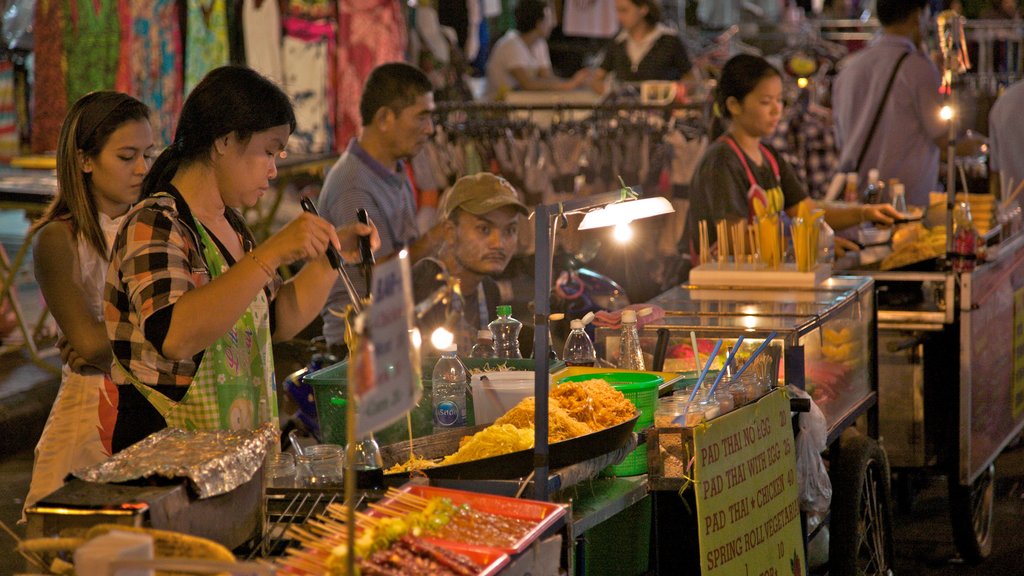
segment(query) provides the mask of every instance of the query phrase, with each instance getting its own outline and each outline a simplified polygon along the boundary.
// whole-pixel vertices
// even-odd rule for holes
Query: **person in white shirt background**
[[[547,38],[556,23],[553,11],[546,0],[519,0],[514,12],[516,27],[502,36],[495,45],[487,65],[487,99],[502,100],[509,90],[558,91],[574,90],[584,85],[589,81],[592,71],[586,68],[580,70],[570,79],[561,78],[553,74],[547,42]]]

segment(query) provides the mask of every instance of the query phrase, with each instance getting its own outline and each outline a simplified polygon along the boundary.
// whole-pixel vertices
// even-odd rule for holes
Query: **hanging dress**
[[[389,62],[404,61],[407,42],[406,24],[400,3],[393,0],[338,0],[339,28],[337,36],[339,40],[337,63],[337,105],[336,142],[343,144],[358,134],[362,124],[359,112],[359,105],[362,88],[371,71],[378,65]]]
[[[64,0],[64,52],[67,65],[66,78],[67,102],[74,102],[84,95],[97,90],[109,90],[115,87],[119,59],[120,25],[116,0]]]
[[[187,0],[187,34],[185,46],[185,95],[189,93],[210,70],[229,63],[229,43],[227,25],[227,13],[225,0]]]
[[[116,90],[135,96],[150,107],[152,112],[150,119],[158,147],[172,143],[176,120],[181,111],[183,86],[182,67],[182,35],[180,25],[178,4],[177,0],[120,0],[119,9],[122,25],[121,60],[118,71]]]
[[[47,42],[37,41],[34,46],[35,68],[35,81],[32,88],[32,101],[31,149],[33,153],[42,153],[55,150],[62,122],[67,110],[67,96],[64,72],[64,59],[62,25],[64,0],[40,0],[35,4],[34,23],[34,38],[47,38]]]
[[[278,3],[274,0],[244,0],[242,11],[242,28],[244,39],[246,64],[279,85],[283,83],[281,44],[281,18]]]

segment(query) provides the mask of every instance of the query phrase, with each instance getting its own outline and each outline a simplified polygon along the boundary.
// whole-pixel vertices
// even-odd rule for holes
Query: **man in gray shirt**
[[[938,189],[940,147],[945,145],[947,124],[938,117],[942,104],[940,72],[930,58],[919,49],[922,38],[926,0],[877,0],[876,13],[883,27],[882,32],[868,47],[855,54],[841,69],[833,88],[833,98],[836,138],[840,151],[840,171],[858,171],[860,182],[866,183],[869,169],[877,168],[882,179],[898,178],[905,186],[907,204],[927,207],[930,191]],[[881,114],[876,130],[866,146],[871,125],[881,106]],[[891,76],[894,80],[887,97],[882,99]],[[866,145],[862,162],[856,163]]]
[[[360,100],[360,112],[363,124],[360,136],[351,140],[345,152],[327,174],[319,198],[319,210],[324,218],[337,226],[355,222],[357,210],[363,207],[379,230],[381,245],[375,256],[379,259],[390,255],[402,247],[410,248],[413,263],[427,249],[428,237],[420,238],[415,218],[416,212],[411,185],[404,169],[404,161],[415,155],[433,132],[432,113],[434,103],[431,83],[428,77],[416,67],[403,63],[388,63],[374,68],[367,80]],[[335,285],[322,313],[324,337],[330,346],[344,344],[344,320],[331,312],[343,312],[350,299],[340,280]],[[348,271],[353,283],[363,296],[368,288],[357,268],[349,266]]]
[[[997,99],[989,114],[990,170],[991,191],[1001,193],[1003,198],[1013,192],[1024,180],[1024,114],[1024,80],[1015,83],[1005,90]]]

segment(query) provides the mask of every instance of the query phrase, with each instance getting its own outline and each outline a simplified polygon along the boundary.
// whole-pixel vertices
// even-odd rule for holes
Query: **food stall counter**
[[[772,343],[782,347],[779,381],[806,389],[825,414],[831,439],[876,401],[876,316],[873,280],[867,277],[837,276],[826,280],[814,288],[771,289],[684,285],[673,288],[649,302],[665,311],[663,317],[646,324],[641,332],[641,346],[651,362],[659,329],[669,331],[664,370],[669,371],[691,371],[697,368],[693,353],[691,331],[698,341],[698,357],[704,362],[717,339],[723,339],[723,344],[711,369],[720,369],[727,352],[741,335],[745,340],[737,356],[740,362],[773,332],[777,334]],[[620,335],[616,329],[598,328],[595,342],[604,359],[615,363]]]

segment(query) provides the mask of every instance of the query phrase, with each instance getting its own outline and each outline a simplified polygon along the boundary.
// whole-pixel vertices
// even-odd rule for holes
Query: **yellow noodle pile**
[[[548,434],[549,442],[557,442],[569,439],[589,433],[593,431],[591,427],[573,418],[555,401],[550,401],[549,406],[549,429]],[[534,425],[535,397],[526,397],[504,415],[496,420],[495,424],[510,424],[522,429],[532,429]]]
[[[534,444],[534,433],[532,428],[524,429],[508,424],[500,425],[496,423],[480,431],[462,442],[457,452],[444,458],[440,464],[441,466],[465,462],[509,453],[532,448]]]
[[[631,419],[635,412],[635,407],[623,394],[603,380],[594,379],[584,381],[563,383],[554,388],[550,394],[570,416],[576,420],[588,424],[593,430],[601,430]]]

